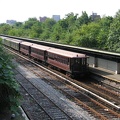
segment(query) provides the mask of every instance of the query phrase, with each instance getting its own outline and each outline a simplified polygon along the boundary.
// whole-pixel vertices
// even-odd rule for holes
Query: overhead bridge
[[[115,72],[115,74],[120,74],[120,53],[109,52],[105,51],[92,49],[81,47],[72,46],[59,44],[55,43],[48,42],[42,41],[37,40],[33,39],[24,38],[11,36],[5,35],[0,35],[1,37],[5,36],[3,37],[10,37],[16,39],[27,41],[32,42],[39,44],[53,47],[67,50],[75,52],[83,53],[87,55],[88,56],[89,56],[88,60],[88,64],[92,67],[95,68],[93,67],[98,67],[103,68],[107,70],[109,70],[113,72]]]

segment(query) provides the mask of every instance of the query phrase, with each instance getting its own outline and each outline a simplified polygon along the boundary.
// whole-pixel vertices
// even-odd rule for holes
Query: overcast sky
[[[81,15],[82,11],[86,11],[89,15],[91,15],[93,11],[94,12],[102,16],[104,15],[109,16],[114,16],[116,13],[120,8],[120,0],[0,0],[0,23],[6,22],[6,20],[12,20],[10,19],[16,20],[22,22],[28,20],[28,18],[34,17],[39,18],[41,15],[41,17],[46,16],[51,18],[53,14],[54,15],[60,15],[62,19],[63,17],[64,19],[65,15],[71,12],[76,13],[74,14],[79,13],[77,14]]]

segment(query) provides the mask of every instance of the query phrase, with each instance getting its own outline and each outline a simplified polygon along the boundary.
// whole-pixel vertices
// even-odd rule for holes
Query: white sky
[[[63,17],[64,19],[65,15],[71,12],[76,13],[74,14],[79,13],[77,14],[81,15],[82,11],[86,11],[89,15],[91,15],[93,11],[94,12],[102,16],[104,15],[109,16],[114,16],[116,13],[120,8],[120,0],[0,0],[0,23],[6,22],[6,20],[12,20],[10,19],[16,20],[22,22],[28,20],[28,18],[34,17],[39,18],[41,15],[41,17],[46,16],[51,18],[53,14],[54,15],[60,15],[62,19]]]

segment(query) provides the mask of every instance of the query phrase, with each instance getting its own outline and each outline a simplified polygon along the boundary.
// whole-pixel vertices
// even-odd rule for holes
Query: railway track
[[[33,65],[34,66],[29,65],[31,66],[28,65],[29,63],[26,65],[24,64],[25,67],[41,78],[48,81],[46,82],[55,86],[53,87],[60,90],[61,90],[63,94],[65,94],[68,98],[73,100],[75,103],[80,105],[80,106],[85,108],[85,110],[89,111],[91,114],[91,110],[94,116],[95,114],[95,117],[102,119],[107,119],[105,120],[109,119],[116,118],[120,117],[120,115],[115,112],[109,108],[104,106],[105,105],[103,105],[96,101],[88,95],[86,95],[85,91],[82,90],[82,91],[79,90],[69,84],[62,80],[53,78],[53,76],[51,79],[51,75],[49,75],[46,77],[45,77],[46,75],[42,74],[41,75],[39,71],[42,71],[40,70],[39,69],[39,68]],[[104,113],[106,117],[103,116]]]
[[[21,77],[20,75],[19,77],[20,73],[19,73],[19,75],[15,77],[19,83],[21,87],[20,92],[21,92],[23,97],[26,102],[23,103],[24,109],[24,110],[29,118],[31,120],[41,120],[39,119],[45,120],[47,119],[48,120],[63,119],[68,120],[72,120],[72,118],[71,118],[61,109],[45,95],[32,83],[21,74]],[[34,106],[34,109],[30,109],[30,106],[28,105]]]
[[[108,88],[110,87],[105,87],[105,86],[98,83],[96,83],[92,82],[92,79],[90,83],[90,81],[83,82],[79,81],[75,81],[75,83],[81,86],[94,93],[95,93],[101,97],[102,97],[108,100],[115,105],[117,105],[119,106],[120,105],[120,93],[111,89]],[[114,105],[113,110],[115,108],[118,109],[119,111],[119,107],[117,108],[117,106],[115,107]]]
[[[104,75],[102,75],[98,73],[92,72],[91,70],[91,76],[89,76],[93,79],[96,79],[100,84],[101,82],[101,85],[108,87],[113,90],[113,89],[118,92],[120,92],[120,80],[117,80],[113,78],[108,77]]]
[[[87,85],[85,81],[85,83],[79,81],[73,80],[71,78],[71,82],[72,81],[78,85],[82,86],[83,87],[88,89],[86,90],[89,90],[97,94],[98,95],[103,97],[114,103],[116,105],[120,105],[120,93],[113,91],[110,89],[110,90],[103,86],[96,84],[92,82],[90,82],[88,83],[87,81]],[[39,71],[38,69],[35,73],[35,70],[37,69],[35,65],[33,68],[36,68],[33,70],[32,70],[34,73],[38,75],[38,74],[37,71]],[[24,66],[27,67],[29,70],[31,67],[29,69],[28,66]],[[41,78],[42,76],[39,75]],[[61,81],[63,81],[62,79]]]
[[[101,104],[93,99],[95,99],[95,95],[94,97],[90,95],[85,91],[83,89],[81,90],[72,86],[71,85],[71,84],[65,81],[63,83],[63,78],[62,80],[55,77],[56,78],[50,77],[48,74],[46,79],[46,75],[40,74],[40,72],[39,68],[34,65],[32,65],[28,62],[26,62],[26,65],[24,61],[20,62],[23,64],[24,62],[24,66],[28,69],[30,70],[35,74],[44,80],[48,82],[47,83],[54,85],[55,88],[60,90],[64,94],[65,94],[67,98],[74,100],[74,102],[86,110],[92,115],[97,118],[108,120],[106,119],[119,119],[120,117],[119,111],[115,111],[108,107],[103,105],[103,101],[102,100],[102,104]]]

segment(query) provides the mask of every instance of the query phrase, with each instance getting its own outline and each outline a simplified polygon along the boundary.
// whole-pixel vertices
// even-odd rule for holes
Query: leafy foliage
[[[104,16],[100,19],[95,19],[95,21],[92,20],[90,15],[89,17],[85,11],[82,12],[81,16],[78,16],[78,14],[74,14],[73,12],[66,14],[64,18],[57,22],[52,19],[49,18],[44,21],[45,22],[40,22],[35,18],[29,18],[27,22],[26,20],[24,23],[19,22],[12,26],[5,24],[0,24],[0,34],[8,34],[8,35],[24,37],[35,38],[42,40],[60,43],[65,44],[92,48],[106,50],[111,51],[120,52],[120,47],[119,49],[120,43],[120,18],[120,9],[116,14],[114,18],[110,16]]]
[[[11,55],[7,54],[7,53],[4,48],[3,48],[1,44],[0,45],[0,111],[6,109],[13,111],[17,111],[16,110],[19,105],[20,94],[18,90],[18,85],[15,80],[14,77],[14,73],[12,71],[13,67],[11,59],[12,58]]]
[[[120,10],[117,12],[112,24],[111,24],[108,38],[107,45],[109,45],[108,48],[109,51],[113,51],[120,52]]]
[[[9,34],[9,30],[13,29],[12,28],[10,25],[6,24],[1,24],[0,27],[0,33],[5,34]]]

